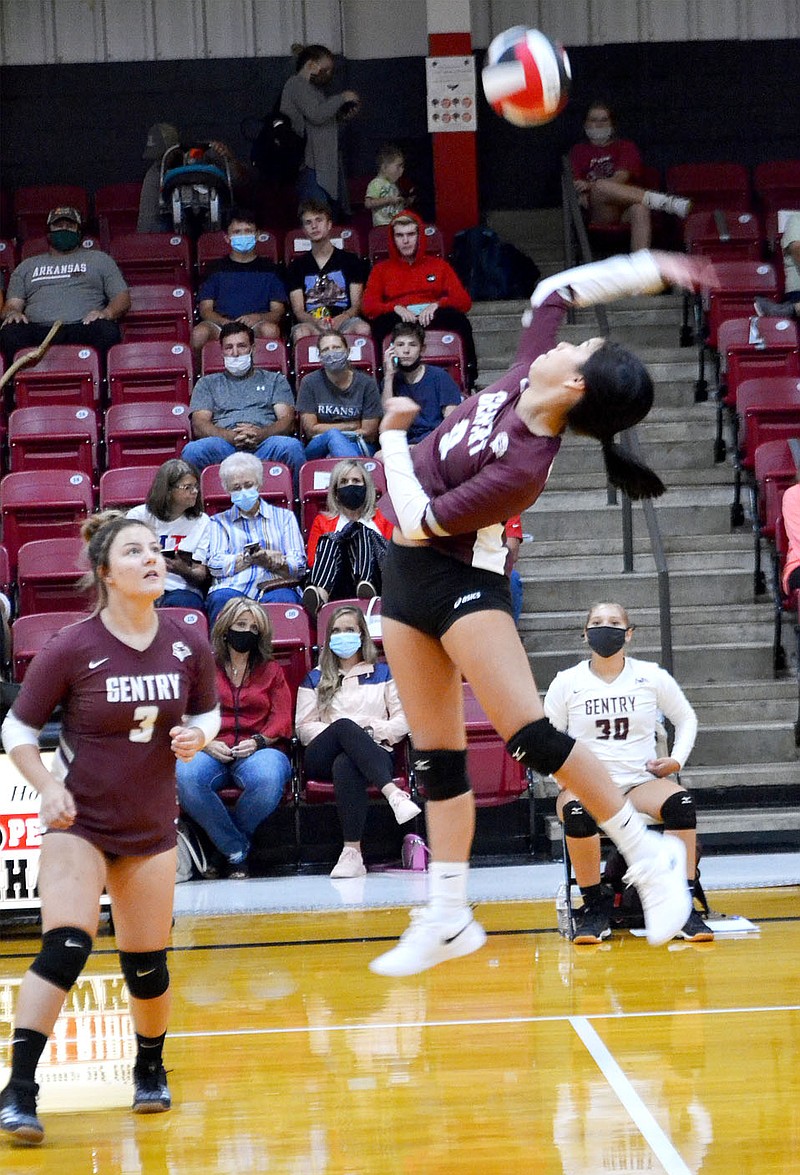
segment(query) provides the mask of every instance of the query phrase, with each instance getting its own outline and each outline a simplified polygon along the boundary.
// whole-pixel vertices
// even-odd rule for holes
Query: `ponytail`
[[[602,444],[603,457],[608,480],[611,484],[625,493],[633,500],[658,497],[664,493],[666,488],[657,474],[646,465],[629,456],[617,445],[612,441],[604,440]]]

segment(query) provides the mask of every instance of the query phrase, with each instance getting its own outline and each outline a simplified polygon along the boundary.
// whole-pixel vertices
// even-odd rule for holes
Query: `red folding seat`
[[[20,259],[25,260],[32,256],[49,253],[50,246],[46,236],[34,236],[26,239],[22,244],[19,251]],[[100,249],[99,239],[90,234],[82,237],[81,247],[85,249]]]
[[[749,317],[728,319],[720,324],[717,337],[718,374],[717,405],[717,427],[714,451],[715,462],[723,460],[727,451],[723,437],[723,417],[726,411],[732,416],[736,403],[736,390],[744,379],[789,375],[800,375],[800,333],[796,322],[786,319]]]
[[[165,405],[154,403],[126,403],[113,405],[106,412],[105,435],[108,468],[141,465],[152,466],[161,464],[167,459],[180,456],[181,451],[190,438],[188,410],[183,404]]]
[[[466,363],[463,342],[460,336],[452,331],[425,330],[425,343],[422,359],[424,363],[445,368],[453,379],[458,384],[464,395],[466,394]],[[387,336],[384,343],[383,367],[386,365],[385,353],[391,343],[391,336]]]
[[[96,191],[94,197],[94,205],[103,247],[107,248],[112,237],[127,233],[134,233],[137,227],[141,188],[141,182],[127,182],[105,185]]]
[[[197,265],[199,279],[201,283],[212,264],[229,256],[231,248],[226,233],[221,231],[203,233],[197,240]],[[269,231],[259,231],[256,236],[256,251],[258,256],[266,259],[277,265],[278,259],[278,247],[276,235]]]
[[[255,367],[280,372],[289,379],[289,364],[286,343],[282,340],[271,340],[256,338],[255,342],[253,360]],[[202,350],[201,362],[203,375],[224,371],[225,367],[221,346],[218,341],[214,340],[205,344]]]
[[[83,345],[53,344],[36,364],[20,370],[13,381],[14,403],[17,408],[49,408],[55,405],[62,405],[87,408],[96,412],[99,407],[101,378],[99,358],[95,348]]]
[[[286,465],[279,462],[263,462],[264,478],[260,493],[263,498],[272,505],[287,509],[293,509],[294,498],[291,471]],[[231,507],[230,493],[223,486],[220,480],[218,463],[204,467],[201,473],[201,495],[205,512],[210,515],[226,510]]]
[[[194,310],[191,291],[187,284],[175,286],[167,284],[133,285],[130,290],[131,307],[119,322],[124,342],[168,340],[172,342],[189,343]]]
[[[101,475],[99,486],[99,504],[101,510],[112,509],[124,511],[145,502],[159,467],[154,466],[135,466],[110,469]]]
[[[79,470],[92,479],[98,467],[97,452],[98,433],[96,414],[90,409],[83,407],[77,409],[67,405],[50,405],[45,411],[37,407],[20,408],[12,412],[9,419],[10,468],[12,472],[61,469]]]
[[[670,166],[666,172],[666,185],[669,192],[692,199],[694,211],[721,208],[733,211],[750,211],[752,206],[749,175],[746,167],[736,163],[694,163]]]
[[[80,525],[94,505],[91,479],[79,471],[53,470],[39,470],[32,472],[9,473],[0,482],[0,514],[2,518],[3,542],[7,550],[12,574],[15,572],[18,552],[21,545],[28,542],[53,537],[70,537],[79,533]]]
[[[9,239],[0,239],[0,278],[2,281],[3,289],[7,290],[9,277],[18,263],[17,249],[14,241]]]
[[[312,653],[314,642],[310,619],[306,611],[299,605],[266,601],[260,605],[269,617],[272,629],[272,644],[274,657],[283,668],[292,696],[293,712],[298,687],[313,665]]]
[[[738,450],[734,473],[734,499],[731,511],[731,525],[742,525],[743,511],[741,504],[742,478],[751,478],[755,467],[755,453],[760,445],[767,441],[790,440],[800,436],[800,379],[790,376],[745,380],[738,386],[736,408],[739,425],[738,436]]]
[[[504,741],[494,729],[468,683],[463,682],[465,724],[467,737],[467,770],[477,806],[495,806],[514,801],[529,788],[524,767],[509,755]]]
[[[148,285],[158,283],[168,283],[174,285],[189,285],[191,280],[192,260],[190,241],[187,237],[173,233],[134,233],[120,235],[112,239],[109,245],[109,251],[129,285]]]
[[[9,555],[5,546],[0,543],[0,590],[8,595],[12,589],[12,579],[10,565]]]
[[[292,229],[287,232],[284,241],[284,261],[286,266],[299,255],[311,251],[312,244],[303,229]],[[334,226],[331,231],[331,243],[336,247],[362,256],[362,246],[359,234],[353,227]]]
[[[188,405],[193,381],[193,362],[190,349],[187,344],[159,340],[122,343],[109,348],[107,366],[110,404],[141,402],[182,403]]]
[[[389,255],[388,234],[390,226],[375,226],[370,229],[368,240],[367,254],[370,264],[374,265],[378,261],[387,259]],[[426,246],[426,254],[434,256],[445,257],[443,234],[435,225],[427,224],[423,228]]]
[[[706,399],[707,385],[705,377],[705,353],[707,348],[712,352],[718,350],[718,331],[722,322],[734,318],[752,317],[754,299],[759,296],[774,298],[779,294],[774,266],[765,262],[751,261],[715,262],[714,268],[717,286],[695,300],[698,347],[698,378],[696,386],[696,399]]]
[[[318,512],[325,507],[331,471],[342,458],[321,458],[305,462],[300,468],[299,478],[300,522],[302,533],[307,538],[312,523]],[[379,501],[382,495],[386,493],[386,481],[383,463],[373,458],[353,458],[363,462],[366,468],[371,474],[375,483]]]
[[[690,213],[684,225],[684,242],[689,253],[707,256],[720,261],[750,260],[757,261],[761,259],[765,245],[757,216],[751,212],[733,212],[723,209],[697,211]]]
[[[91,603],[88,592],[79,590],[80,580],[89,571],[83,540],[79,538],[52,538],[26,543],[19,549],[17,582],[20,615],[33,613],[88,610]]]
[[[83,611],[53,611],[19,616],[14,622],[12,628],[13,672],[14,681],[18,683],[22,682],[31,660],[47,643],[51,638],[67,626],[86,619],[87,613]]]
[[[345,335],[349,345],[349,360],[352,367],[362,370],[375,377],[377,372],[377,359],[374,342],[370,337],[349,334]],[[317,336],[306,336],[297,340],[294,346],[294,359],[295,375],[298,385],[306,374],[322,367],[319,351]]]
[[[776,213],[781,209],[800,208],[800,160],[795,159],[762,162],[756,166],[754,173],[754,187],[764,214]]]
[[[14,196],[14,213],[16,225],[16,236],[23,241],[31,236],[42,235],[46,232],[46,222],[48,213],[53,209],[60,206],[67,206],[75,208],[79,211],[85,224],[87,219],[89,203],[87,190],[83,186],[69,185],[36,185],[16,189]]]
[[[208,620],[202,608],[193,608],[185,606],[177,607],[166,607],[159,609],[160,613],[170,617],[179,623],[202,634],[208,639]]]
[[[774,544],[775,536],[775,523],[779,514],[784,491],[796,481],[798,471],[792,445],[785,439],[763,442],[755,449],[752,494],[752,511],[754,539],[754,595],[763,594],[766,585],[761,566],[761,540]]]

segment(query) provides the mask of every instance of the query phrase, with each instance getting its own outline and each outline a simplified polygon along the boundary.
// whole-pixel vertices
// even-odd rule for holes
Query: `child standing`
[[[393,144],[385,144],[377,154],[378,175],[371,180],[367,188],[364,201],[366,209],[372,212],[373,226],[388,225],[394,216],[403,211],[412,200],[402,195],[397,183],[404,172],[405,158],[400,148]]]

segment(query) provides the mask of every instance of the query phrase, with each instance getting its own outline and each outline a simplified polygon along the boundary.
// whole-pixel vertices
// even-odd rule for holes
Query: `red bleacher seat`
[[[741,503],[742,479],[752,477],[755,466],[755,453],[760,445],[766,441],[789,440],[800,436],[800,379],[788,376],[746,380],[741,383],[737,390],[736,412],[739,424],[737,460],[734,473],[734,499],[731,511],[732,525],[741,525],[743,514]]]
[[[704,255],[720,261],[750,260],[757,261],[761,259],[765,247],[757,216],[751,212],[732,211],[725,209],[693,211],[686,220],[684,227],[684,242],[689,253]]]
[[[377,357],[373,340],[368,337],[349,334],[345,335],[349,345],[349,360],[352,367],[366,372],[375,378],[377,371]],[[294,346],[294,361],[295,375],[298,386],[306,374],[322,367],[318,346],[318,336],[307,336],[298,339]]]
[[[33,658],[53,636],[69,625],[84,620],[88,614],[84,611],[53,611],[19,616],[14,622],[12,628],[13,670],[14,682],[21,683]]]
[[[67,206],[75,208],[80,212],[85,225],[87,219],[89,203],[87,190],[83,186],[69,185],[36,185],[16,189],[14,196],[14,212],[17,237],[24,240],[31,236],[42,235],[46,232],[46,222],[48,213],[53,209],[60,206]]]
[[[768,215],[784,208],[800,208],[800,160],[795,159],[762,162],[757,165],[754,172],[754,186],[763,212]]]
[[[119,322],[124,342],[168,340],[174,342],[189,343],[193,316],[193,303],[191,291],[188,285],[153,284],[149,285],[136,285],[130,288],[131,307]]]
[[[294,500],[291,470],[281,462],[265,462],[263,463],[264,471],[264,480],[260,491],[263,498],[271,504],[283,508],[292,509]],[[201,495],[205,512],[210,515],[226,510],[231,507],[230,493],[223,486],[220,480],[218,463],[205,467],[201,472]]]
[[[284,241],[284,260],[287,265],[299,255],[311,251],[311,242],[302,229],[292,229],[287,232]],[[356,230],[351,227],[334,226],[331,231],[331,243],[336,247],[362,256],[362,245],[359,235]]]
[[[280,372],[289,378],[289,364],[286,343],[282,340],[271,340],[256,338],[255,342],[253,359],[255,367]],[[204,345],[201,356],[202,374],[209,374],[225,370],[221,344],[214,339]]]
[[[98,467],[97,450],[97,420],[94,411],[86,407],[74,408],[68,405],[49,405],[45,411],[38,407],[19,408],[12,412],[9,418],[9,465],[12,472],[61,469],[79,470],[92,479]]]
[[[314,642],[309,616],[300,605],[270,602],[266,601],[260,605],[269,617],[272,628],[272,642],[274,658],[282,665],[292,694],[293,708],[298,686],[313,666],[312,653]]]
[[[141,182],[128,182],[107,185],[98,189],[94,196],[94,205],[103,247],[107,248],[112,237],[136,231],[141,190]]]
[[[426,330],[424,351],[422,357],[424,363],[445,368],[462,390],[462,394],[466,394],[466,363],[463,342],[460,336],[452,331]],[[385,352],[391,344],[391,336],[387,336],[384,343],[383,364],[385,368]]]
[[[463,682],[465,724],[467,737],[467,770],[477,806],[496,806],[513,801],[527,790],[528,784],[523,766],[509,755],[504,741],[494,729],[468,683]]]
[[[300,522],[302,533],[307,537],[316,514],[325,506],[331,471],[341,458],[322,458],[305,462],[300,468],[299,478]],[[386,491],[386,482],[383,464],[374,458],[355,458],[363,463],[372,476],[375,483],[379,500]]]
[[[21,260],[26,260],[30,257],[50,253],[50,247],[46,237],[42,236],[28,237],[22,244],[19,253]],[[100,249],[100,240],[90,233],[82,237],[81,247],[85,249]]]
[[[101,378],[99,358],[95,348],[83,345],[53,344],[36,364],[20,370],[14,379],[14,405],[19,408],[49,407],[55,405],[63,405],[88,408],[96,411],[99,406]]]
[[[155,340],[122,343],[111,347],[108,353],[108,385],[111,404],[157,401],[163,403],[189,403],[193,378],[193,362],[190,348],[184,343]]]
[[[115,236],[109,244],[109,252],[119,267],[129,285],[148,285],[156,283],[170,283],[174,285],[190,285],[192,266],[191,244],[188,238],[176,233],[134,233]]]
[[[0,279],[2,279],[3,290],[7,290],[9,277],[18,263],[18,256],[15,241],[8,239],[0,239]]]
[[[367,252],[370,264],[389,258],[389,251],[388,238],[389,226],[375,226],[370,229],[368,240]],[[443,234],[435,225],[428,224],[423,227],[427,255],[445,257]]]
[[[717,335],[717,348],[719,363],[717,402],[717,426],[714,455],[716,461],[724,460],[726,448],[723,438],[723,419],[725,412],[732,414],[736,404],[736,390],[744,379],[789,375],[800,375],[800,332],[796,323],[788,319],[751,317],[745,318],[732,318],[721,323]]]
[[[111,405],[106,414],[105,435],[108,468],[139,465],[159,465],[169,458],[178,457],[189,438],[189,418],[186,406],[181,404],[165,405],[154,403],[127,403]]]
[[[209,634],[207,617],[202,609],[181,606],[179,607],[166,607],[159,609],[160,613],[169,616],[176,621],[200,632],[207,638]]]
[[[35,613],[80,610],[84,605],[88,609],[90,603],[87,593],[78,591],[78,584],[89,569],[82,538],[52,538],[26,543],[19,549],[17,578],[18,586],[19,612],[23,615]]]
[[[144,504],[159,466],[133,466],[110,469],[101,475],[99,486],[99,504],[101,510],[114,509],[125,511],[136,505]]]
[[[224,231],[203,233],[197,240],[197,265],[199,279],[201,283],[212,264],[229,256],[231,248],[227,235]],[[256,236],[256,251],[259,256],[277,264],[278,260],[278,245],[276,235],[269,231],[259,231]]]
[[[715,262],[714,269],[717,286],[707,291],[703,297],[695,299],[698,348],[698,377],[696,385],[696,398],[705,398],[706,389],[705,368],[706,347],[712,351],[718,350],[718,331],[722,322],[734,318],[744,318],[752,315],[754,299],[759,295],[774,299],[779,294],[774,266],[765,262],[753,261],[733,261],[729,262]]]
[[[692,199],[694,211],[719,208],[740,211],[751,211],[750,179],[747,167],[737,163],[715,163],[676,164],[668,168],[666,174],[666,185],[669,192]]]
[[[93,508],[93,495],[91,479],[76,470],[39,470],[32,472],[9,473],[0,482],[0,513],[3,529],[3,543],[7,549],[12,573],[15,573],[18,550],[23,543],[51,537],[69,537],[78,534],[81,522]]]
[[[754,594],[758,595],[764,592],[766,585],[761,568],[761,541],[775,542],[775,523],[780,511],[783,493],[797,478],[797,464],[789,442],[783,439],[761,443],[755,450],[752,495],[752,516],[754,520]]]

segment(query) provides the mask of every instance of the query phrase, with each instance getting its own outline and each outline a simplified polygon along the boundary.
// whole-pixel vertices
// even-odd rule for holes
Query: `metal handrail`
[[[661,650],[660,664],[672,675],[674,666],[671,615],[671,603],[669,574],[663,540],[654,505],[650,498],[641,501],[657,575]],[[566,268],[593,260],[585,223],[579,205],[568,158],[564,156],[562,160],[562,213]],[[623,553],[623,573],[632,573],[634,569],[632,502],[623,491],[621,498]],[[631,428],[621,435],[621,446],[633,459],[642,460],[642,451],[636,428]],[[611,333],[605,306],[601,304],[593,307],[600,332],[605,338]],[[615,488],[609,486],[608,495],[609,504],[615,504],[617,499]],[[569,320],[574,323],[574,311],[570,311]]]

